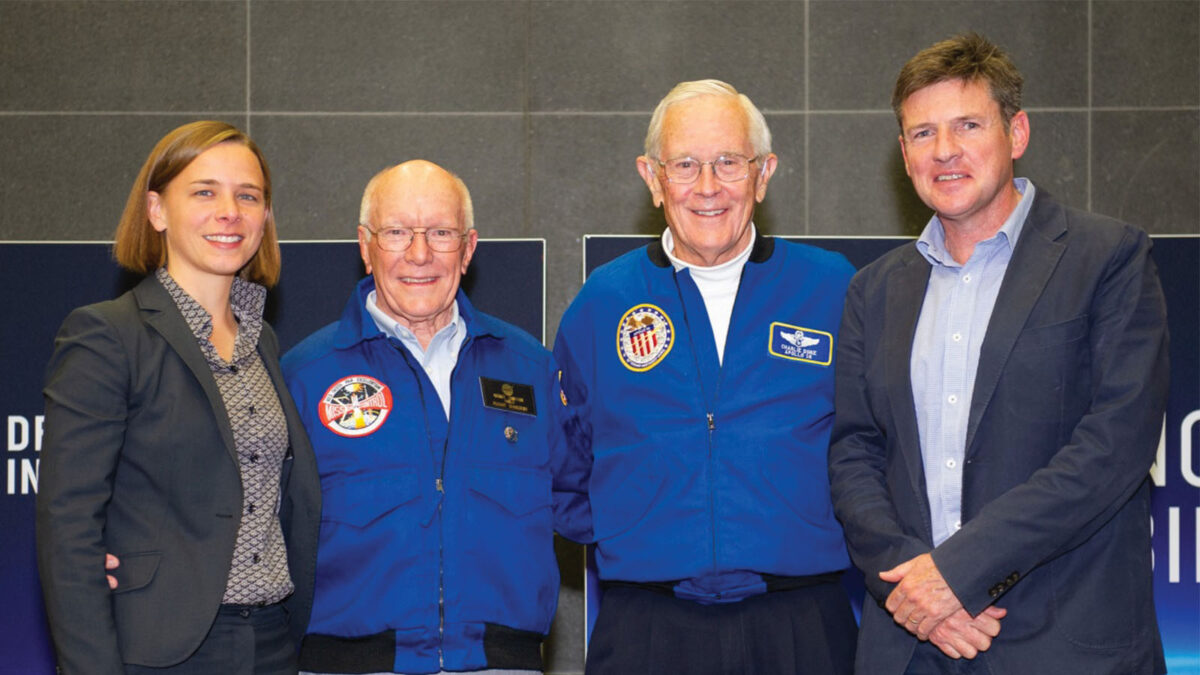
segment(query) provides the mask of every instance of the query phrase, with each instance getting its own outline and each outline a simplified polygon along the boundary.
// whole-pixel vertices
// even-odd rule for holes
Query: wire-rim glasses
[[[716,178],[724,182],[735,182],[743,180],[749,176],[751,164],[758,161],[759,157],[746,157],[739,154],[730,153],[721,155],[711,161],[704,162],[691,157],[683,157],[666,160],[656,160],[670,182],[677,184],[689,184],[695,182],[699,177],[704,165],[710,165]]]
[[[364,229],[371,233],[378,244],[384,250],[395,252],[401,252],[407,250],[411,245],[415,236],[419,234],[423,236],[429,248],[438,252],[452,252],[458,250],[469,233],[449,228],[425,228],[381,227],[377,229],[373,229],[364,225]]]

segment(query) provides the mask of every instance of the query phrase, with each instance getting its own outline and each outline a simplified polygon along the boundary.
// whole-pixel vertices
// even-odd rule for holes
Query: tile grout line
[[[168,110],[0,110],[0,117],[37,116],[49,117],[92,116],[167,116],[230,115],[247,114],[252,117],[414,117],[505,117],[528,116],[532,118],[543,117],[649,117],[645,111],[416,111],[254,110],[239,109],[190,111]],[[1144,112],[1200,112],[1200,105],[1146,106],[1083,106],[1022,107],[1026,112],[1049,113]],[[823,110],[775,109],[764,111],[764,115],[797,117],[859,115],[892,115],[891,109],[829,109]]]
[[[251,0],[245,0],[246,17],[245,46],[245,128],[247,136],[252,134],[251,125],[252,118],[251,109],[251,32],[252,28],[251,23]]]
[[[521,110],[523,134],[523,163],[525,181],[522,204],[522,232],[528,232],[532,222],[533,160],[532,162],[533,130],[531,111],[531,63],[530,54],[532,46],[532,16],[533,10],[531,0],[525,1],[525,39],[523,61],[522,86],[523,90]],[[543,342],[545,339],[545,306],[543,306]],[[546,296],[543,292],[543,304]]]
[[[1092,173],[1093,157],[1093,118],[1094,102],[1093,79],[1093,35],[1094,29],[1093,0],[1088,0],[1087,9],[1087,30],[1086,35],[1087,45],[1086,49],[1087,53],[1086,78],[1087,104],[1085,131],[1086,146],[1085,151],[1085,175],[1086,185],[1085,198],[1086,208],[1089,212],[1093,210],[1093,177]]]
[[[1092,113],[1096,104],[1096,93],[1092,88],[1092,32],[1097,29],[1093,21],[1097,19],[1092,12],[1093,4],[1092,0],[1087,0],[1087,117],[1084,126],[1084,137],[1086,141],[1084,151],[1084,173],[1087,186],[1084,199],[1088,211],[1092,211]]]
[[[803,71],[803,130],[804,152],[803,156],[804,220],[804,234],[811,234],[811,183],[810,178],[811,156],[810,110],[811,106],[810,101],[811,46],[810,41],[811,0],[805,0],[803,11],[804,62]]]

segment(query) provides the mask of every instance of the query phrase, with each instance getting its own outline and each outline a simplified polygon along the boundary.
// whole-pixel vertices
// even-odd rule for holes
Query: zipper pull
[[[435,479],[435,486],[436,490],[440,493],[444,493],[444,486],[442,478],[439,477]]]
[[[706,414],[707,420],[707,425],[710,432],[714,430],[715,426],[713,413],[710,412]]]

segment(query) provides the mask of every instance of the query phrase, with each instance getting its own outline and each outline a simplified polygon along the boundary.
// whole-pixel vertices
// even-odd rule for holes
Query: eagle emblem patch
[[[673,325],[670,319],[662,309],[652,304],[639,304],[628,310],[619,321],[617,332],[617,353],[623,365],[631,371],[642,372],[649,370],[661,362],[671,350],[675,338]]]
[[[362,375],[355,375],[340,379],[329,388],[318,403],[318,416],[323,425],[336,434],[347,437],[360,437],[372,434],[382,426],[393,406],[392,396],[389,388],[377,379]]]

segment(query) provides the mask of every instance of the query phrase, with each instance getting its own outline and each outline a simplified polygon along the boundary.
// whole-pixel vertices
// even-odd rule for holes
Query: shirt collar
[[[372,319],[381,332],[400,341],[416,354],[420,354],[424,352],[418,340],[413,332],[379,308],[376,299],[376,292],[373,288],[368,294],[365,301],[365,308]],[[436,333],[430,343],[430,349],[442,342],[448,341],[452,342],[459,336],[465,337],[466,333],[465,321],[459,311],[457,299],[451,303],[451,321]]]
[[[1036,189],[1030,180],[1021,176],[1013,179],[1013,185],[1021,195],[1017,205],[994,236],[985,241],[997,240],[1007,243],[1010,252],[1014,249],[1034,200]],[[916,243],[918,251],[931,264],[945,266],[959,266],[946,249],[944,226],[935,213],[923,230]]]
[[[254,351],[263,327],[262,317],[265,304],[266,288],[260,285],[235,276],[230,293],[231,308],[238,323],[238,330],[232,362],[238,362]],[[174,280],[163,266],[155,271],[155,277],[170,296],[207,357],[213,357],[216,353],[210,341],[213,329],[212,318],[208,311]]]

